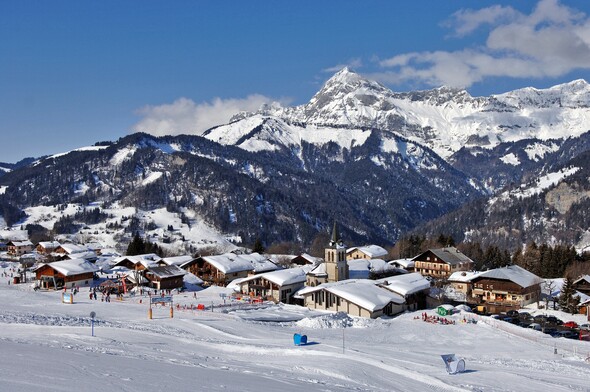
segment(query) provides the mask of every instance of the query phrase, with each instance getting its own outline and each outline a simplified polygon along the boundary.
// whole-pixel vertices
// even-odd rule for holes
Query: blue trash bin
[[[307,336],[305,335],[298,334],[294,334],[294,344],[298,346],[303,345],[305,345],[307,342]]]

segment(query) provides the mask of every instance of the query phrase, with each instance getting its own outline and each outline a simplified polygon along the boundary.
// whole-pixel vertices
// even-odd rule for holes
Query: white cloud
[[[379,80],[388,83],[422,82],[432,85],[445,85],[457,87],[468,87],[488,77],[538,78],[560,76],[577,69],[590,69],[590,20],[587,15],[560,4],[558,0],[541,0],[529,16],[509,7],[494,6],[475,11],[471,10],[463,10],[453,14],[449,25],[457,36],[464,36],[484,25],[490,25],[490,31],[485,42],[478,47],[450,52],[440,51],[404,53],[378,62],[385,71],[372,75]]]
[[[443,25],[452,29],[453,29],[456,36],[461,37],[473,32],[482,25],[494,25],[503,20],[506,21],[512,21],[518,18],[519,13],[511,7],[504,7],[497,5],[479,10],[461,10],[453,14],[450,20],[445,22]]]
[[[209,102],[197,103],[187,98],[180,98],[171,103],[154,106],[145,106],[136,112],[144,118],[131,127],[134,132],[144,132],[159,136],[165,135],[192,134],[200,135],[209,128],[229,122],[232,116],[242,111],[257,111],[262,105],[272,103],[273,99],[261,95],[255,94],[242,99],[226,99],[216,98]]]

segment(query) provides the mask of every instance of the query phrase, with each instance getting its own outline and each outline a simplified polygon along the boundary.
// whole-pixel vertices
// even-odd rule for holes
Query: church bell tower
[[[325,256],[326,272],[328,276],[328,282],[334,282],[349,279],[349,271],[346,259],[346,248],[342,241],[341,237],[340,237],[336,223],[334,223],[331,239],[328,246],[325,250]]]

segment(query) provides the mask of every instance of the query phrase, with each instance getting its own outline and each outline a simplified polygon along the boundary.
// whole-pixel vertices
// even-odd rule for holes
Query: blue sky
[[[465,88],[476,97],[529,86],[543,88],[580,78],[590,80],[590,1],[535,1],[287,1],[42,1],[2,0],[0,6],[0,162],[14,162],[25,157],[56,153],[106,140],[113,140],[139,129],[162,135],[165,131],[195,133],[224,122],[236,111],[257,109],[263,102],[279,101],[293,105],[306,103],[331,75],[345,65],[397,91],[452,85]]]

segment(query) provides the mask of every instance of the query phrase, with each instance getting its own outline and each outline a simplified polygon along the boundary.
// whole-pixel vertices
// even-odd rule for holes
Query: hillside
[[[445,216],[430,222],[416,229],[417,232],[431,234],[444,232],[454,236],[457,241],[468,240],[478,241],[485,245],[495,245],[514,250],[532,241],[539,243],[575,245],[579,252],[590,250],[590,217],[587,213],[590,207],[590,150],[560,164],[546,165],[537,177],[530,177],[524,183],[507,188],[493,197],[477,200]]]

